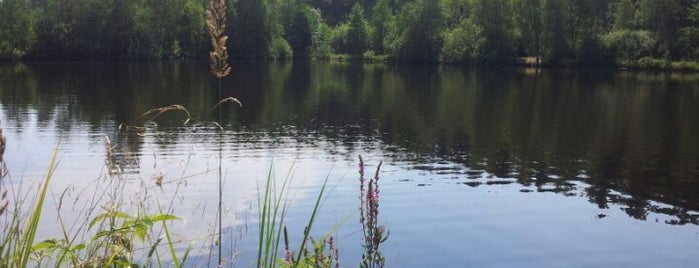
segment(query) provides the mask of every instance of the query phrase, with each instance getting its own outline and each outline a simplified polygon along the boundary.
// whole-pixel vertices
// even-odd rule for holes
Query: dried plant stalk
[[[178,104],[173,104],[173,105],[157,108],[152,109],[140,115],[140,119],[149,115],[154,115],[148,120],[154,120],[158,117],[167,112],[172,111],[176,111],[178,110],[184,112],[186,115],[185,125],[191,119],[191,115],[189,111],[183,106]]]
[[[226,42],[228,38],[224,33],[226,26],[226,5],[224,0],[210,0],[210,8],[207,12],[207,25],[213,48],[210,53],[211,71],[217,78],[221,78],[230,74],[230,67],[227,62],[228,60],[228,54],[226,46]]]

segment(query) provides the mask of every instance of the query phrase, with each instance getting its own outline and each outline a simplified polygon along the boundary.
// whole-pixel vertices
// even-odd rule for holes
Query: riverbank
[[[699,62],[691,61],[672,61],[656,58],[646,57],[636,60],[629,60],[621,61],[608,65],[585,65],[575,61],[571,60],[555,63],[540,61],[538,63],[535,57],[522,57],[517,59],[516,66],[531,68],[580,68],[617,69],[648,70],[669,71],[694,72],[699,72]]]

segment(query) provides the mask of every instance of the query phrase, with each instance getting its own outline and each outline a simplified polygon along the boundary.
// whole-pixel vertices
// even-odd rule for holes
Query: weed
[[[363,160],[360,154],[359,158],[360,204],[360,222],[362,225],[364,245],[363,246],[365,250],[359,267],[368,267],[372,268],[379,267],[384,267],[385,263],[385,259],[379,250],[380,244],[384,243],[388,237],[388,233],[385,226],[378,223],[379,205],[379,173],[382,163],[378,163],[374,177],[369,179],[365,178],[365,168]]]

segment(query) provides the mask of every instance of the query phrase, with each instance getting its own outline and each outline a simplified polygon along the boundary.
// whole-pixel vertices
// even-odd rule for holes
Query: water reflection
[[[582,196],[601,209],[617,204],[631,217],[645,221],[650,213],[670,215],[669,224],[699,224],[699,101],[699,74],[593,71],[472,70],[457,67],[365,65],[296,61],[292,63],[233,63],[232,77],[223,82],[223,96],[236,96],[245,104],[244,110],[225,106],[222,121],[231,128],[226,147],[276,148],[291,143],[303,148],[320,148],[339,158],[352,159],[359,148],[381,150],[386,158],[410,169],[472,187],[506,184],[518,184],[523,192],[551,192],[572,196]],[[147,127],[159,130],[153,142],[162,148],[173,147],[181,148],[191,140],[215,145],[218,139],[209,123],[212,116],[210,109],[219,99],[216,83],[207,72],[207,64],[203,62],[63,63],[30,63],[0,64],[0,99],[5,125],[20,133],[31,114],[36,114],[38,127],[55,126],[57,136],[68,139],[83,129],[105,130],[125,152],[116,159],[129,170],[136,173],[141,167],[129,157],[150,154],[143,151],[144,138],[133,132],[119,131],[117,125],[143,125],[142,113],[152,108],[175,104],[186,106],[195,117],[189,127],[181,127],[182,117],[167,115]]]

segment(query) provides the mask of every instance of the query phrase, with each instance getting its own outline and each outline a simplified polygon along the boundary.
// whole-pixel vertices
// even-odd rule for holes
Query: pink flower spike
[[[291,256],[292,254],[290,250],[286,249],[284,251],[284,256],[285,254],[284,260],[289,263],[291,263]]]
[[[370,194],[369,198],[373,200],[378,200],[379,197],[378,192],[374,191],[373,190]]]

